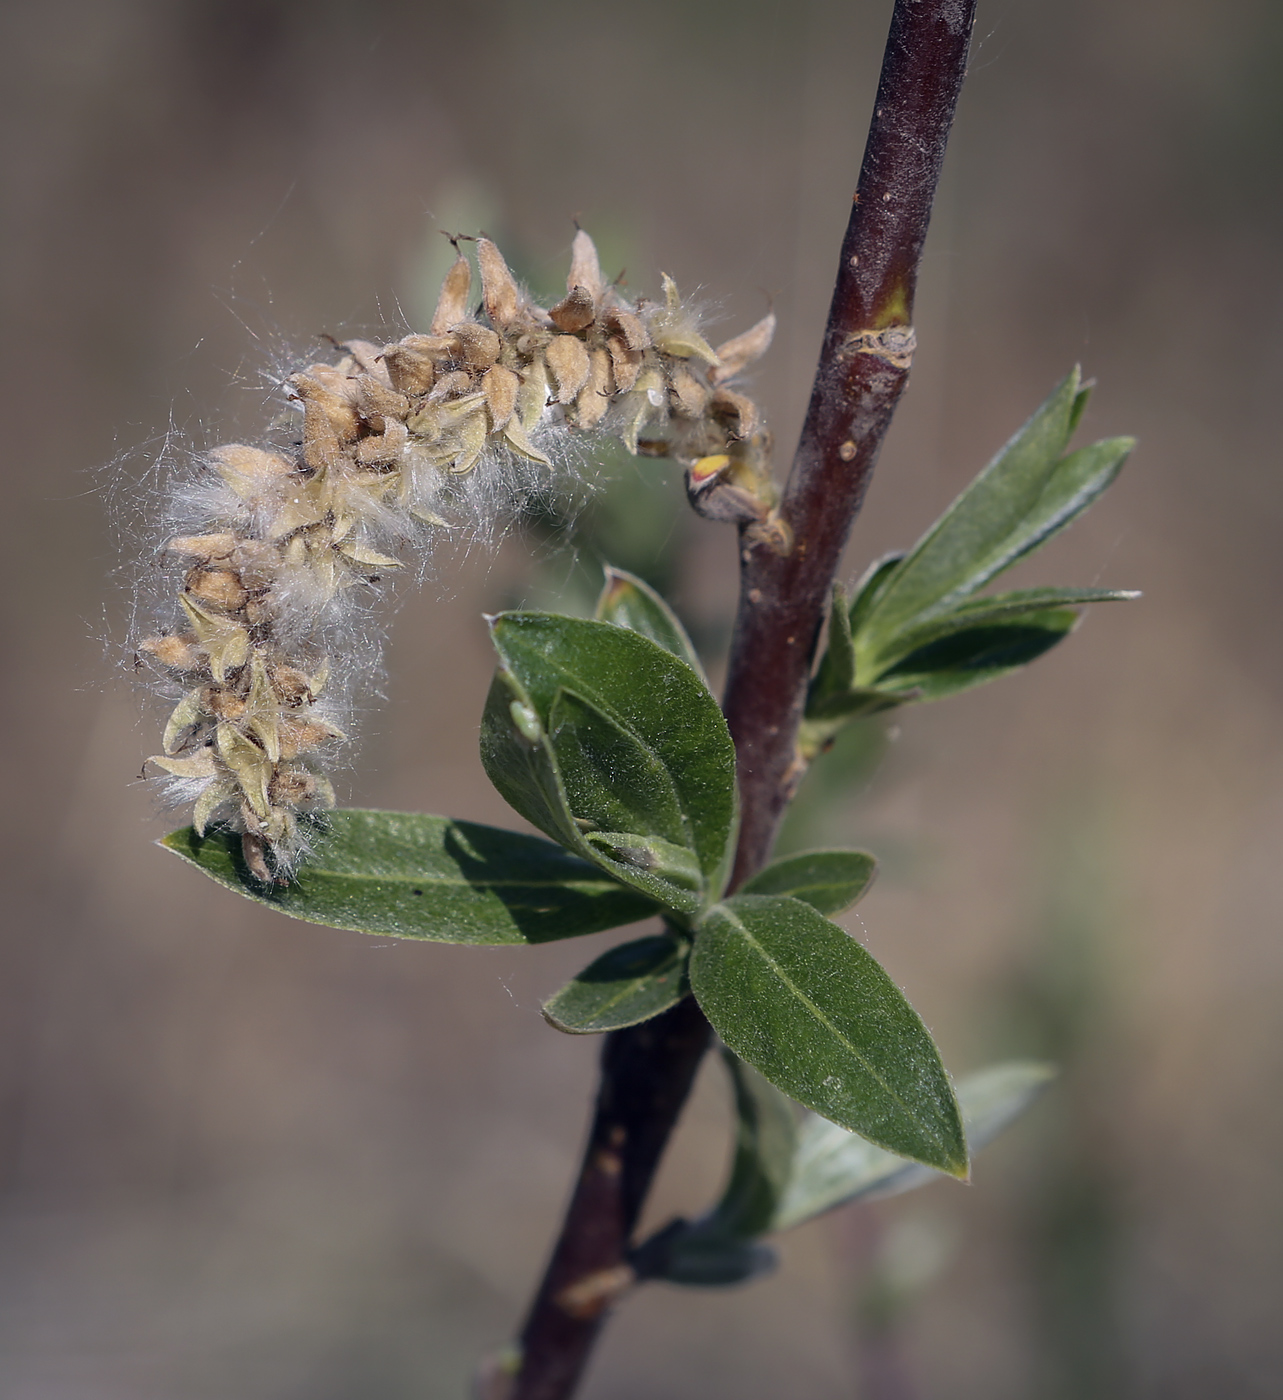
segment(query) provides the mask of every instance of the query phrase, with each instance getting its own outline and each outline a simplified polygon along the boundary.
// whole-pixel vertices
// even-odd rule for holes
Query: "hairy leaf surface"
[[[687,939],[667,933],[639,939],[609,950],[581,972],[543,1006],[543,1015],[556,1028],[571,1034],[601,1033],[640,1023],[655,1016],[677,1003],[688,990],[685,974],[690,945]]]
[[[958,1108],[935,1046],[922,1021],[868,951],[810,906],[787,896],[738,895],[712,908],[700,927],[689,973],[695,996],[726,1045],[781,1090],[823,1116],[893,1151],[961,1177],[967,1173],[967,1152]]]
[[[341,808],[326,815],[328,829],[287,886],[265,886],[251,876],[241,858],[239,837],[219,828],[200,838],[190,826],[170,834],[160,844],[234,891],[297,919],[336,928],[440,942],[477,945],[538,943],[597,932],[639,920],[656,911],[657,904],[605,877],[599,869],[543,839],[488,826],[422,814]]]

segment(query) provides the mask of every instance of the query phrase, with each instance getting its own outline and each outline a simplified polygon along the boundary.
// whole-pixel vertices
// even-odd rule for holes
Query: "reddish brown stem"
[[[766,861],[783,813],[804,770],[796,751],[796,736],[819,633],[840,559],[908,373],[914,344],[911,319],[919,260],[965,67],[975,0],[903,0],[895,6],[866,150],[845,236],[816,379],[781,509],[796,542],[786,557],[742,540],[740,602],[733,639],[725,711],[736,744],[743,819],[733,884],[742,881]]]
[[[869,136],[845,239],[813,394],[781,508],[795,541],[786,557],[741,538],[741,588],[724,709],[737,747],[742,819],[733,886],[761,867],[802,770],[795,743],[805,692],[832,582],[912,359],[911,317],[918,265],[964,69],[976,0],[896,0]],[[657,1019],[608,1036],[603,1055],[601,1086],[583,1166],[549,1267],[522,1332],[520,1367],[509,1400],[563,1400],[573,1392],[609,1308],[633,1280],[627,1254],[642,1203],[709,1039],[709,1026],[690,998]]]

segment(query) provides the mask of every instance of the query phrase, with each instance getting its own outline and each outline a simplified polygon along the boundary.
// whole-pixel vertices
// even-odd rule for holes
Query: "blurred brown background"
[[[166,826],[134,777],[157,732],[120,666],[131,566],[116,537],[169,430],[197,446],[255,430],[278,346],[310,347],[319,333],[422,322],[444,259],[438,228],[492,232],[537,290],[556,286],[577,215],[637,290],[656,289],[660,268],[719,307],[725,335],[746,327],[773,293],[782,331],[756,382],[786,458],[800,420],[889,14],[887,0],[608,5],[310,0],[11,0],[2,8],[4,517],[5,911],[0,973],[0,1390],[3,1400],[395,1400],[459,1396],[476,1355],[509,1335],[544,1254],[578,1149],[597,1045],[547,1030],[537,1005],[587,958],[586,944],[504,952],[401,944],[297,925],[221,892],[149,844]],[[1283,830],[1283,662],[1274,621],[1283,566],[1279,433],[1282,11],[1267,0],[995,1],[985,3],[919,294],[919,360],[853,545],[852,574],[876,551],[909,543],[1077,358],[1100,382],[1086,431],[1137,433],[1142,448],[1105,502],[1015,581],[1141,586],[1144,602],[1095,612],[1076,637],[1022,677],[903,716],[889,759],[864,796],[829,806],[818,835],[879,850],[885,874],[851,925],[912,995],[958,1073],[1009,1054],[1051,1055],[1066,1068],[1058,1088],[979,1163],[971,1188],[947,1185],[798,1231],[777,1276],[739,1291],[698,1296],[652,1287],[613,1323],[584,1393],[589,1400],[864,1396],[887,1353],[921,1397],[1266,1397],[1283,1387],[1279,884]],[[455,561],[396,612],[385,705],[371,705],[346,801],[509,821],[475,759],[475,730],[490,666],[480,612],[545,592],[558,567],[517,541]],[[684,549],[668,551],[677,602],[715,647],[733,599],[733,543],[723,529],[689,522],[668,496]],[[709,1065],[654,1212],[699,1209],[723,1170],[724,1085]]]

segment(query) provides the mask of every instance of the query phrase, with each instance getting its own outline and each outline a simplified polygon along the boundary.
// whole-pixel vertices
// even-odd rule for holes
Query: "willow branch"
[[[974,13],[974,0],[896,0],[866,149],[843,245],[814,388],[781,509],[795,542],[786,557],[742,539],[740,597],[724,708],[736,746],[743,817],[734,884],[752,874],[767,859],[782,815],[805,768],[795,747],[805,692],[828,599],[843,551],[911,366],[915,341],[911,321],[918,269],[944,153],[963,77]]]
[[[912,310],[918,266],[964,70],[976,0],[896,0],[870,131],[842,252],[814,390],[781,507],[795,544],[785,557],[741,537],[741,589],[724,710],[737,747],[742,823],[733,884],[738,884],[766,861],[782,814],[803,771],[795,740],[823,617],[842,554],[913,358]],[[692,998],[660,1017],[608,1036],[603,1055],[601,1085],[583,1166],[554,1253],[522,1333],[520,1370],[509,1393],[512,1400],[565,1400],[574,1390],[608,1310],[635,1280],[628,1253],[640,1209],[709,1039],[710,1028]]]

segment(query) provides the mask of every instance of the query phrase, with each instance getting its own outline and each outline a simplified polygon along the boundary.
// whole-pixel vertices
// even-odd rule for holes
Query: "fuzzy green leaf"
[[[892,662],[938,640],[957,633],[990,625],[1017,622],[1034,614],[1104,602],[1135,600],[1141,595],[1136,591],[1086,588],[1039,587],[975,598],[948,612],[935,616],[931,620],[900,634],[895,640],[894,648],[884,648],[884,674]]]
[[[922,1021],[868,951],[807,904],[782,896],[738,895],[710,910],[699,931],[690,967],[691,988],[723,1042],[782,1091],[827,1118],[892,1151],[958,1176],[967,1175],[967,1152],[958,1108],[935,1046]]]
[[[888,668],[878,679],[878,693],[901,693],[906,700],[922,701],[935,700],[992,681],[1026,666],[1065,638],[1077,625],[1080,615],[1070,610],[1051,610],[1029,614],[1014,620],[956,631],[910,653]]]
[[[895,1195],[939,1179],[939,1173],[889,1152],[815,1114],[806,1116],[799,1130],[791,1174],[770,1224],[772,1230],[788,1229],[854,1199]],[[1039,1096],[1056,1074],[1048,1064],[1017,1061],[1000,1064],[963,1078],[956,1089],[967,1139],[973,1153],[992,1141]]]
[[[758,1073],[725,1049],[722,1054],[732,1080],[736,1110],[735,1148],[728,1182],[717,1205],[699,1220],[675,1222],[643,1245],[638,1253],[648,1265],[647,1276],[689,1286],[717,1286],[741,1282],[767,1271],[774,1263],[774,1254],[753,1240],[770,1230],[791,1174],[795,1150],[797,1124],[793,1104]]]
[[[688,990],[685,973],[690,941],[670,933],[647,937],[616,947],[595,960],[543,1006],[543,1015],[555,1028],[571,1034],[601,1033],[634,1025],[658,1015],[681,1000]]]
[[[492,632],[501,663],[482,724],[482,758],[493,783],[522,815],[581,855],[682,913],[693,913],[724,887],[736,820],[733,746],[718,705],[691,667],[645,636],[610,624],[535,613],[509,613],[493,619]],[[603,821],[632,823],[614,832],[597,830]]]
[[[835,914],[851,906],[864,895],[875,877],[878,863],[875,856],[867,852],[839,850],[821,850],[800,853],[774,861],[746,882],[740,889],[740,894],[788,895],[803,901],[825,915]]]
[[[826,701],[844,699],[855,685],[855,657],[850,620],[850,604],[840,584],[835,584],[830,606],[826,649],[810,686],[806,710],[807,715],[818,714]]]
[[[640,920],[657,910],[655,903],[603,876],[599,869],[542,839],[497,828],[422,814],[341,808],[328,814],[316,850],[302,861],[292,883],[266,887],[251,876],[241,857],[239,837],[219,828],[200,838],[191,827],[173,832],[159,843],[225,886],[289,916],[316,924],[374,934],[474,945],[538,943],[597,932]]]
[[[683,660],[699,675],[704,678],[702,665],[691,641],[678,617],[659,593],[637,576],[609,565],[605,570],[606,582],[597,603],[595,616],[598,620],[633,631],[650,638],[672,654]]]
[[[983,585],[1010,555],[1009,540],[1038,509],[1040,499],[1066,445],[1080,388],[1080,373],[1076,367],[979,475],[949,507],[893,571],[863,619],[861,630],[871,648],[900,632],[928,612],[950,606]]]
[[[853,636],[861,631],[868,615],[892,581],[900,564],[906,557],[905,551],[894,551],[873,562],[857,583],[853,600],[850,607],[849,625]]]
[[[687,845],[684,816],[673,777],[655,751],[601,710],[572,691],[563,689],[556,695],[548,716],[548,735],[569,805],[581,830],[648,834],[680,847]]]

